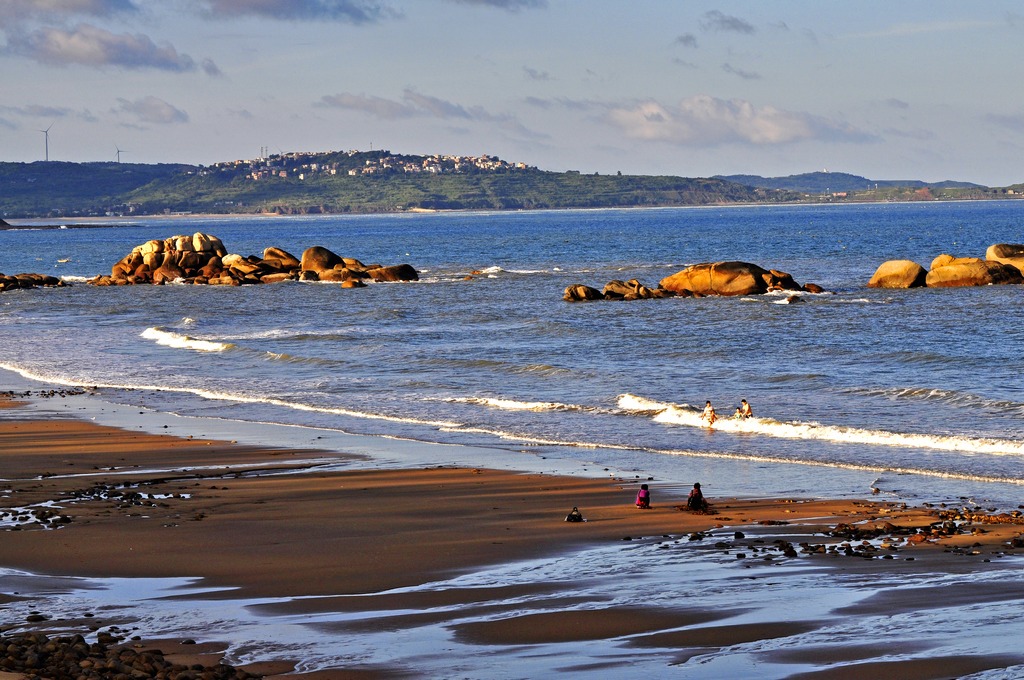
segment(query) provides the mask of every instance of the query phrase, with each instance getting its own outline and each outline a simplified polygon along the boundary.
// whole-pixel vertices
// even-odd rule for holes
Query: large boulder
[[[730,262],[703,263],[690,266],[660,281],[659,287],[676,293],[692,292],[701,295],[720,295],[729,296],[755,294],[761,294],[771,290],[799,290],[800,288],[789,274],[773,270],[766,270],[754,264],[734,261]]]
[[[604,299],[602,292],[592,287],[581,284],[575,284],[567,287],[564,292],[563,296],[563,300],[570,302],[591,301]]]
[[[263,256],[263,260],[275,261],[279,263],[276,268],[283,270],[298,269],[302,269],[301,261],[289,252],[277,247],[269,247],[264,250]]]
[[[152,283],[158,285],[184,279],[186,278],[186,274],[178,265],[175,258],[175,251],[168,251],[164,253],[164,260],[162,264],[152,272]]]
[[[345,264],[342,258],[325,247],[319,246],[312,246],[304,251],[302,256],[300,265],[302,270],[313,271],[319,274],[325,271],[331,270],[338,264]]]
[[[905,289],[925,286],[927,271],[924,267],[917,263],[909,260],[890,260],[879,266],[867,285],[871,288],[896,288]]]
[[[367,273],[374,281],[379,282],[416,281],[419,279],[417,271],[409,264],[394,265],[369,269]]]
[[[645,286],[636,279],[632,279],[628,281],[614,280],[607,283],[602,291],[606,299],[621,299],[625,300],[646,299],[650,299],[655,297],[655,292]]]
[[[993,244],[987,249],[985,259],[988,261],[992,261],[1013,266],[1024,273],[1024,244]]]
[[[1024,283],[1024,277],[1016,267],[998,262],[994,262],[973,258],[957,258],[950,263],[933,269],[926,275],[926,286],[931,287],[953,287],[976,286],[999,284],[1019,284]]]

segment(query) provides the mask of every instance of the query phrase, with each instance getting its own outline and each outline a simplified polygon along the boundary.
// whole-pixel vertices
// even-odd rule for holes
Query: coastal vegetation
[[[543,171],[521,163],[510,163],[493,156],[409,155],[380,151],[285,153],[210,165],[64,162],[0,163],[0,218],[54,218],[192,213],[237,214],[322,214],[446,210],[503,210],[631,207],[812,202],[943,200],[1014,198],[1024,196],[1024,184],[994,189],[964,182],[876,181],[844,173],[820,172],[781,178],[766,178],[750,175],[704,178]]]

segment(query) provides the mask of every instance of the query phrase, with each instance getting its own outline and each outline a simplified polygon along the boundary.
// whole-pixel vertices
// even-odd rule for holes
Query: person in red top
[[[642,484],[637,494],[635,504],[637,508],[644,509],[650,509],[650,492],[647,484]]]

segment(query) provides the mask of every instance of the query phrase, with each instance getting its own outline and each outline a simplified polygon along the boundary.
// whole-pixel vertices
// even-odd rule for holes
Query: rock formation
[[[23,273],[9,276],[0,273],[0,292],[6,292],[11,290],[24,289],[32,289],[40,287],[62,287],[66,286],[65,282],[58,278],[52,276],[35,273]]]
[[[270,283],[291,280],[337,282],[346,287],[363,287],[364,280],[385,281],[418,281],[418,273],[411,265],[403,264],[385,267],[378,264],[365,265],[357,259],[342,257],[322,246],[309,247],[299,259],[282,248],[267,247],[262,257],[229,254],[220,239],[211,235],[197,233],[191,236],[176,236],[139,245],[112,267],[110,276],[98,276],[88,282],[97,285],[163,284],[179,282],[192,284],[231,285]]]
[[[1020,244],[994,244],[987,249],[985,259],[988,261],[992,261],[1013,266],[1024,273],[1024,245]]]
[[[876,288],[906,288],[921,287],[926,285],[927,270],[919,264],[909,260],[892,260],[883,263],[876,271],[869,282],[867,287]]]
[[[759,294],[777,290],[803,290],[789,274],[775,270],[766,270],[754,264],[742,262],[717,262],[692,265],[660,281],[659,287],[678,294],[688,292],[700,295],[722,295],[727,296]]]
[[[941,254],[933,259],[927,272],[920,264],[907,260],[895,260],[884,262],[876,271],[867,285],[873,288],[907,288],[923,286],[932,287],[960,287],[1011,284],[1024,284],[1024,245],[1006,244],[996,244],[988,247],[985,259],[973,257],[959,257],[946,253]]]
[[[775,270],[766,270],[752,264],[740,262],[719,262],[694,265],[661,280],[657,288],[649,288],[633,278],[627,281],[613,280],[607,283],[601,291],[583,284],[575,284],[564,289],[563,300],[570,302],[601,300],[630,300],[675,297],[703,297],[709,295],[736,295],[759,294],[774,291],[802,291],[812,293],[824,293],[824,289],[816,284],[798,285],[789,274]]]
[[[1011,265],[983,260],[976,258],[957,258],[943,265],[931,268],[926,277],[926,286],[931,287],[954,287],[977,286],[999,284],[1019,284],[1024,283],[1024,277],[1019,269]]]

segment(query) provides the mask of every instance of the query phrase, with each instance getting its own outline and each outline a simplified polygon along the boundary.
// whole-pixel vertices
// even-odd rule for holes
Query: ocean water
[[[934,290],[869,290],[865,285],[878,265],[889,259],[912,259],[926,266],[940,253],[982,257],[989,244],[1024,242],[1024,202],[986,202],[303,217],[141,218],[104,227],[0,231],[0,273],[39,272],[63,276],[73,287],[0,294],[0,367],[35,382],[99,388],[96,399],[246,429],[245,422],[297,426],[302,433],[358,434],[361,448],[385,460],[400,440],[415,464],[457,461],[531,470],[571,466],[595,474],[631,474],[681,488],[699,479],[709,495],[866,496],[875,486],[887,500],[975,503],[1009,510],[1024,500],[1024,392],[1021,385],[1024,287],[1011,286]],[[296,254],[315,244],[366,262],[411,263],[422,281],[344,290],[333,284],[291,282],[234,288],[177,285],[98,288],[84,284],[146,240],[200,231],[221,237],[229,251],[249,255],[275,245]],[[566,285],[635,278],[650,286],[691,263],[737,259],[784,271],[829,290],[788,305],[784,295],[569,304],[560,299]],[[709,430],[696,417],[707,399],[727,417],[745,397],[757,418],[740,422],[724,418]],[[457,446],[409,448],[407,441]]]

